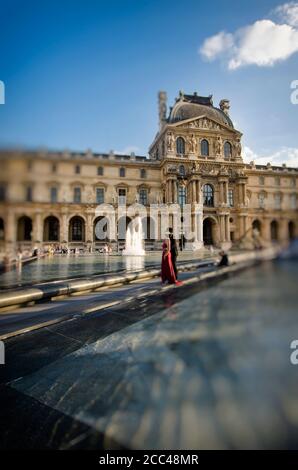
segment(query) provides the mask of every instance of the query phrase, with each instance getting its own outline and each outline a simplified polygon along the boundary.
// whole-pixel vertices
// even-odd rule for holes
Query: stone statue
[[[216,141],[215,142],[215,155],[220,156],[222,152],[222,143],[221,138],[222,137],[218,136]]]
[[[208,120],[205,118],[204,118],[202,123],[202,127],[204,128],[208,128]]]
[[[117,193],[115,189],[116,188],[113,188],[112,197],[112,203],[115,204],[117,203]]]
[[[240,138],[237,138],[235,144],[234,142],[235,153],[237,157],[241,157],[242,148]]]
[[[196,139],[193,133],[191,136],[187,138],[187,140],[189,148],[189,152],[191,153],[195,153],[196,151]]]
[[[172,133],[168,133],[167,136],[167,148],[169,152],[173,152],[174,150],[174,144],[175,140],[173,135]]]

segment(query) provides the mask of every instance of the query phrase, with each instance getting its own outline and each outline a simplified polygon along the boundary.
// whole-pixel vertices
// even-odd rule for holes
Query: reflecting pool
[[[79,277],[105,273],[111,273],[122,270],[129,271],[134,271],[141,270],[150,266],[156,266],[160,265],[161,257],[160,253],[156,252],[154,253],[146,254],[146,256],[129,256],[113,255],[95,254],[89,255],[51,256],[37,260],[23,266],[22,269],[16,269],[0,274],[0,289],[3,289],[16,286],[27,285],[32,283]],[[194,254],[182,252],[178,257],[178,261],[194,260]],[[207,251],[206,255],[200,255],[200,258],[210,256]]]

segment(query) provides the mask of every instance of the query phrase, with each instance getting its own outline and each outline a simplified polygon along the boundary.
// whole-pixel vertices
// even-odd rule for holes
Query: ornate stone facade
[[[94,154],[89,150],[84,153],[38,151],[34,152],[1,151],[0,200],[0,244],[2,251],[15,249],[18,245],[35,246],[52,243],[58,243],[95,249],[104,243],[96,238],[95,225],[99,218],[95,208],[104,202],[112,208],[125,203],[129,205],[138,202],[144,205],[149,218],[149,204],[189,204],[191,208],[191,218],[198,217],[198,235],[196,243],[188,242],[185,246],[190,249],[200,249],[204,243],[217,246],[246,245],[259,237],[260,243],[265,244],[274,241],[285,242],[298,235],[297,195],[298,191],[298,168],[245,164],[242,159],[241,132],[235,129],[229,115],[229,100],[222,100],[218,109],[214,106],[211,96],[186,95],[181,92],[166,118],[166,93],[159,94],[159,131],[149,149],[149,158],[134,155]],[[149,234],[146,243],[148,249],[160,248],[161,231],[159,225],[156,229],[157,240],[150,239]],[[113,244],[125,244],[116,227]]]

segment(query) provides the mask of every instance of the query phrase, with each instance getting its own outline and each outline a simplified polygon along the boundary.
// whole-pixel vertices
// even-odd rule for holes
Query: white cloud
[[[221,32],[206,39],[198,52],[208,60],[212,60],[221,57],[226,61],[230,70],[234,70],[240,67],[248,65],[267,66],[272,66],[277,62],[285,60],[293,54],[298,51],[298,30],[296,27],[298,23],[298,3],[291,3],[280,6],[275,12],[281,18],[288,23],[278,24],[271,20],[267,19],[259,20],[252,24],[240,29],[233,33]]]
[[[227,49],[232,48],[234,43],[233,35],[229,33],[223,31],[205,40],[200,50],[201,54],[203,54],[207,59],[211,60],[216,57],[223,53]]]
[[[294,27],[298,27],[298,3],[294,2],[290,2],[279,6],[274,10],[273,9],[273,14],[277,16],[280,20]]]
[[[277,165],[279,166],[286,162],[287,167],[298,167],[298,148],[288,147],[283,147],[272,154],[267,155],[263,156],[256,154],[249,146],[245,146],[243,150],[244,160],[247,163],[253,161],[257,164],[266,165],[269,161],[273,166]]]

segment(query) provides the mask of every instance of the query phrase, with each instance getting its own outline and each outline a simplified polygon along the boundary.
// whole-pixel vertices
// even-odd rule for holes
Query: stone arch
[[[126,236],[126,232],[129,224],[130,224],[132,220],[130,217],[126,216],[121,216],[123,217],[120,217],[117,223],[117,232],[118,240],[125,240]]]
[[[60,239],[60,222],[58,218],[58,217],[52,215],[48,216],[44,219],[43,230],[43,240],[47,242],[58,242]]]
[[[288,234],[289,240],[293,240],[295,237],[295,233],[296,229],[295,224],[292,220],[288,222]]]
[[[102,215],[95,218],[93,224],[93,239],[95,242],[100,241],[106,241],[106,242],[110,241],[110,222],[109,218],[104,215]]]
[[[152,241],[157,239],[157,225],[158,221],[153,218],[149,216],[147,216],[142,218],[142,224],[144,240],[147,241]]]
[[[253,230],[257,230],[259,233],[260,235],[262,231],[262,224],[260,220],[258,219],[254,219],[252,223],[252,228]]]
[[[203,220],[203,239],[204,245],[216,245],[219,241],[219,228],[218,223],[215,217],[211,216],[205,216]]]
[[[1,216],[0,219],[0,241],[4,241],[5,237],[5,223],[3,218]]]
[[[276,220],[272,220],[270,224],[270,232],[271,240],[273,241],[277,241],[278,239],[279,233],[279,229],[278,222]]]
[[[69,241],[72,242],[84,242],[85,240],[85,221],[83,217],[79,216],[75,216],[71,217],[69,221]]]
[[[17,224],[17,241],[32,241],[32,236],[33,224],[32,219],[28,216],[22,216],[18,219]]]

